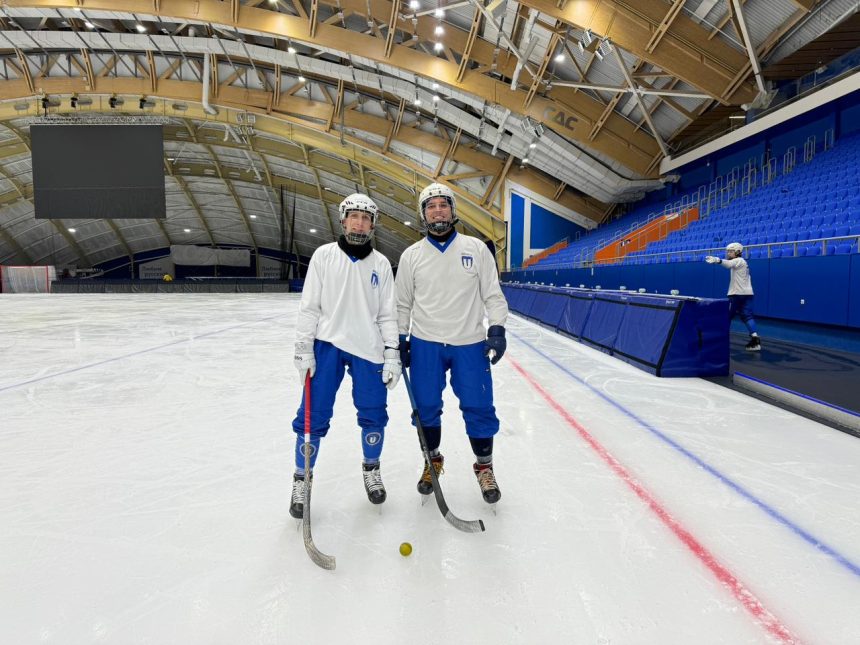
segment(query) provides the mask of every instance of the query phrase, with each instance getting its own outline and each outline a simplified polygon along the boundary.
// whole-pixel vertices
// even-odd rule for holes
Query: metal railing
[[[828,248],[847,243],[855,249],[852,253],[857,253],[860,248],[860,235],[845,236],[753,244],[745,246],[743,256],[747,259],[771,259],[787,257],[801,257],[799,251],[801,247],[812,247],[819,246],[821,250],[820,255],[828,255]],[[661,263],[649,261],[665,258],[667,262],[683,261],[683,258],[688,256],[721,255],[726,251],[724,246],[707,247],[648,254],[633,254],[616,258],[616,265],[646,264]],[[775,249],[791,248],[791,255],[774,254]],[[765,250],[766,254],[756,258],[751,258],[754,250]]]

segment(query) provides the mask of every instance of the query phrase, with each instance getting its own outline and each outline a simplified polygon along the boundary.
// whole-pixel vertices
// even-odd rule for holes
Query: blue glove
[[[400,361],[403,369],[409,368],[411,361],[410,348],[411,350],[411,344],[406,335],[399,335],[399,343]]]
[[[491,325],[488,330],[485,342],[485,355],[490,361],[493,366],[502,358],[506,350],[505,328],[500,325]]]

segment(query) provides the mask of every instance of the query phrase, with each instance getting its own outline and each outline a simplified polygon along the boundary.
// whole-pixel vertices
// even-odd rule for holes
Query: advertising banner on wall
[[[175,276],[175,267],[169,256],[166,256],[138,265],[140,279],[162,279],[165,274]]]

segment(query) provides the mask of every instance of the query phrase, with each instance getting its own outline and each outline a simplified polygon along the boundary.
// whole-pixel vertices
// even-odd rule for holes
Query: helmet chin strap
[[[451,221],[446,221],[430,223],[425,221],[426,228],[431,234],[441,235],[445,234],[459,222],[458,218],[454,217]]]
[[[352,245],[362,245],[368,242],[371,238],[371,233],[351,233],[344,231],[344,236],[347,242]]]

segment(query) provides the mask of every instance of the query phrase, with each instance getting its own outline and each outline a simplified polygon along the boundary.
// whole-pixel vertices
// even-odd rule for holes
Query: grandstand
[[[622,217],[593,231],[532,265],[532,269],[552,269],[591,266],[595,253],[612,242],[629,236],[644,223],[693,207],[699,208],[700,218],[682,230],[668,233],[664,239],[648,244],[646,248],[615,259],[614,264],[646,264],[702,261],[705,256],[722,250],[729,241],[741,241],[745,246],[745,256],[751,259],[795,257],[857,253],[860,226],[860,135],[852,135],[814,156],[808,162],[793,165],[790,154],[781,165],[772,160],[759,167],[749,163],[744,170],[734,169],[731,174],[665,205],[639,207]],[[826,196],[822,200],[822,186]]]

